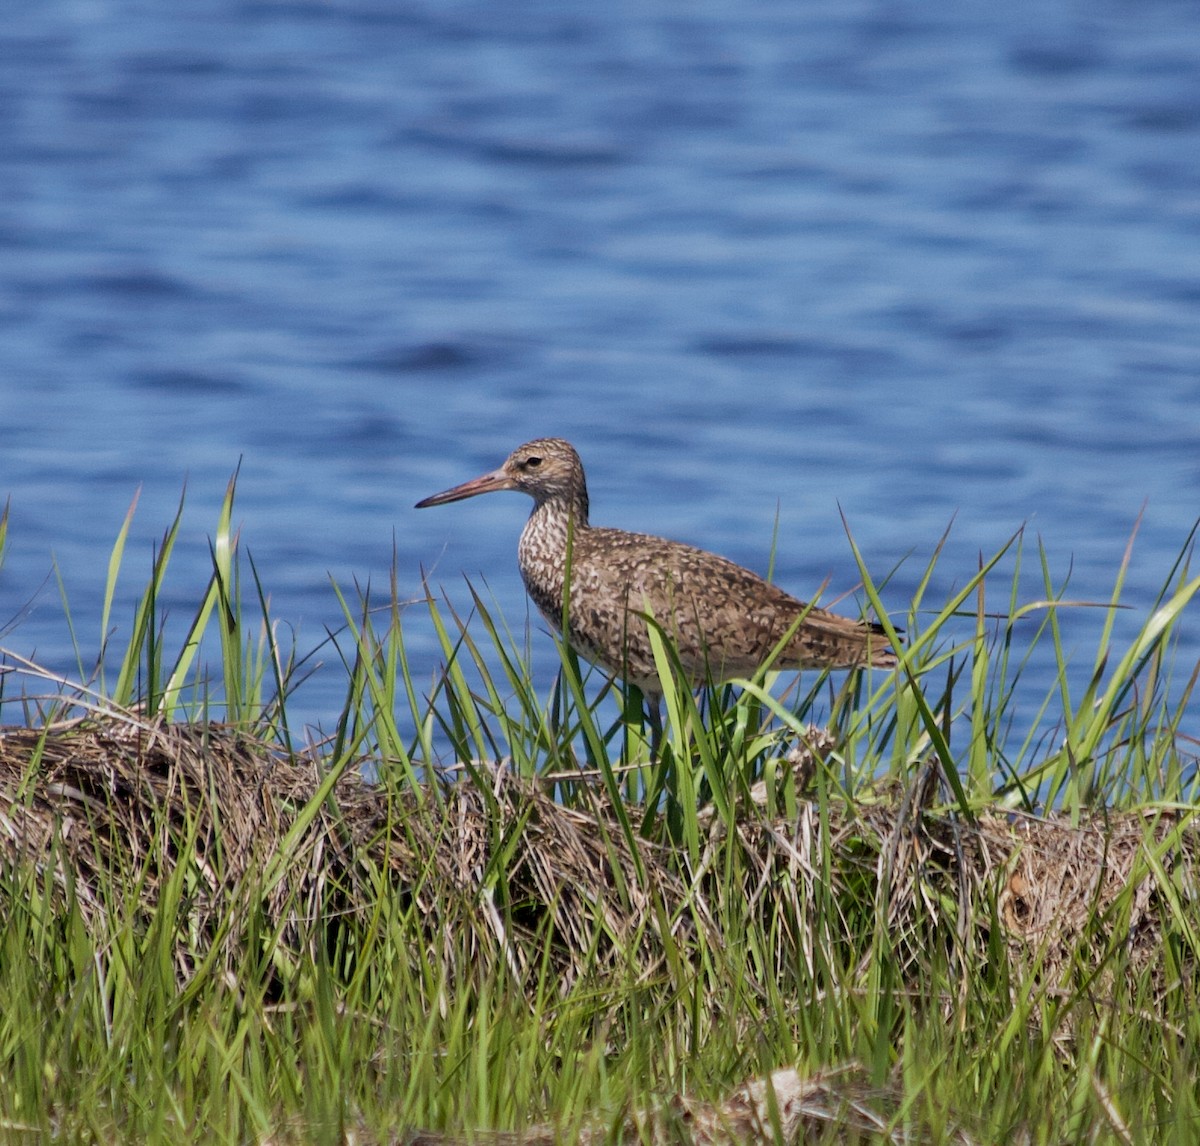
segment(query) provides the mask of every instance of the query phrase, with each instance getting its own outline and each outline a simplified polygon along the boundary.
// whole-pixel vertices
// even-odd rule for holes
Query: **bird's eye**
[[[533,456],[526,459],[524,464],[526,468],[537,468],[542,463],[542,458],[538,456]]]

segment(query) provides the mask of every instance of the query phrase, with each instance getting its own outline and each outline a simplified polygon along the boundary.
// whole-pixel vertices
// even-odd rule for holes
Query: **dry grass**
[[[694,1146],[737,1146],[752,1143],[821,1143],[829,1145],[870,1141],[902,1145],[914,1141],[906,1132],[893,1128],[889,1111],[899,1106],[899,1095],[871,1086],[858,1069],[844,1068],[802,1077],[795,1069],[775,1070],[769,1077],[752,1079],[717,1101],[704,1101],[685,1095],[654,1109],[631,1112],[613,1125],[587,1126],[570,1139],[582,1146],[594,1146],[615,1140],[645,1143],[690,1143]],[[553,1146],[564,1139],[555,1127],[538,1126],[521,1133],[474,1134],[469,1138],[421,1130],[390,1141],[397,1146],[460,1146],[469,1142],[503,1146]],[[960,1130],[946,1137],[959,1146],[968,1146],[973,1140]],[[355,1138],[365,1146],[374,1142],[368,1135]]]
[[[520,779],[502,766],[457,782],[397,791],[369,783],[353,769],[328,778],[314,755],[289,758],[276,748],[227,727],[185,725],[122,715],[38,731],[16,727],[0,732],[0,852],[8,864],[36,865],[96,923],[110,907],[95,890],[113,870],[138,871],[139,908],[148,920],[178,855],[188,857],[188,929],[177,945],[177,975],[185,982],[195,961],[197,934],[226,946],[224,961],[233,970],[245,956],[225,920],[231,898],[251,889],[273,930],[296,945],[315,919],[369,917],[380,877],[410,898],[433,948],[467,924],[475,957],[505,962],[518,983],[525,982],[537,936],[549,936],[557,981],[566,990],[582,977],[635,966],[647,981],[658,973],[665,955],[653,915],[664,912],[682,951],[725,942],[714,897],[731,892],[706,869],[731,832],[720,816],[707,818],[708,843],[698,870],[689,870],[680,850],[637,837],[632,851],[605,794],[575,783],[569,807],[549,783]],[[1145,810],[1075,819],[986,812],[972,822],[936,804],[939,774],[931,764],[906,786],[891,785],[854,804],[802,801],[790,820],[747,804],[731,831],[747,863],[743,894],[755,915],[802,919],[827,862],[835,899],[849,901],[867,885],[902,964],[916,967],[932,921],[944,926],[953,912],[959,962],[978,967],[993,925],[999,926],[1013,963],[1051,979],[1089,942],[1098,956],[1119,942],[1141,966],[1155,963],[1172,905],[1197,899],[1200,837],[1192,810]]]

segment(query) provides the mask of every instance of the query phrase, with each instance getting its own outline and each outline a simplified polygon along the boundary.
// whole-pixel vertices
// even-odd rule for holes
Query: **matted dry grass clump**
[[[506,962],[515,979],[523,982],[528,948],[518,940],[550,932],[558,979],[564,986],[607,967],[653,975],[663,955],[648,915],[659,910],[705,942],[721,942],[703,871],[690,872],[680,852],[637,838],[632,851],[614,810],[599,791],[565,808],[548,785],[519,778],[501,766],[489,770],[487,785],[467,780],[390,793],[348,769],[333,782],[314,755],[294,757],[224,726],[175,725],[123,715],[40,730],[0,730],[0,856],[7,864],[34,865],[95,924],[113,907],[98,894],[104,872],[134,871],[147,919],[180,854],[189,856],[187,943],[182,935],[176,964],[181,980],[193,969],[197,934],[225,944],[230,967],[239,962],[238,929],[219,926],[237,892],[247,889],[272,930],[298,948],[312,939],[314,920],[368,918],[383,880],[406,897],[425,921],[431,951],[469,936],[473,955]],[[1200,836],[1190,812],[1162,810],[1098,816],[1083,822],[994,812],[973,821],[932,807],[938,773],[928,767],[906,787],[851,806],[801,803],[798,817],[786,821],[750,803],[735,829],[748,861],[745,894],[764,911],[804,913],[828,848],[833,879],[861,892],[865,882],[886,918],[902,961],[916,959],[930,921],[951,922],[962,950],[978,957],[996,920],[1014,957],[1050,977],[1086,943],[1122,942],[1139,963],[1158,958],[1163,919],[1172,902],[1196,902]],[[499,900],[493,864],[499,848],[507,854]],[[710,850],[726,837],[722,821],[709,818]]]
[[[941,771],[931,762],[904,787],[893,784],[850,809],[843,804],[829,809],[833,871],[846,877],[855,867],[870,869],[897,955],[916,967],[928,941],[930,922],[940,921],[957,931],[957,957],[963,972],[980,967],[993,921],[998,925],[1017,975],[1033,970],[1042,984],[1056,984],[1071,966],[1086,976],[1089,962],[1079,963],[1081,952],[1099,961],[1116,946],[1123,948],[1129,971],[1152,968],[1160,991],[1172,986],[1162,976],[1163,926],[1174,915],[1194,912],[1200,900],[1200,823],[1193,808],[1155,807],[1119,813],[1103,809],[1077,819],[1055,811],[1039,815],[999,809],[985,810],[972,819],[933,806]],[[819,808],[813,803],[802,806],[797,823],[764,818],[739,826],[748,853],[763,865],[762,888],[777,883],[781,863],[790,877],[813,868],[813,845],[819,838]]]
[[[262,912],[267,928],[298,949],[314,937],[314,921],[370,917],[382,879],[416,903],[432,947],[445,942],[447,958],[462,958],[464,936],[474,947],[465,954],[504,959],[519,979],[524,970],[524,948],[506,928],[530,935],[552,916],[561,981],[566,987],[583,964],[597,921],[611,940],[599,951],[591,947],[590,967],[641,962],[649,975],[656,955],[631,938],[654,900],[679,903],[685,894],[681,881],[649,842],[639,841],[636,858],[613,834],[613,824],[555,803],[550,792],[497,769],[490,791],[464,781],[391,795],[350,769],[329,778],[315,753],[294,757],[226,726],[173,724],[122,715],[36,731],[18,727],[0,731],[0,861],[34,866],[52,880],[57,895],[72,893],[88,922],[100,923],[111,907],[99,894],[109,872],[139,873],[140,908],[148,919],[181,854],[189,857],[189,925],[176,957],[181,980],[191,972],[197,933],[223,943],[228,966],[239,965],[238,928],[221,927],[233,903]],[[506,869],[511,909],[504,920],[492,894],[481,894],[497,847],[512,848]]]
[[[773,1071],[769,1077],[751,1079],[717,1101],[701,1101],[684,1094],[655,1109],[632,1112],[616,1126],[609,1124],[582,1127],[570,1140],[582,1146],[597,1146],[614,1141],[648,1143],[688,1142],[695,1146],[742,1146],[749,1143],[855,1143],[865,1141],[904,1143],[912,1141],[903,1130],[894,1128],[881,1110],[898,1105],[897,1096],[871,1086],[857,1069],[849,1068],[819,1072],[804,1078],[791,1067]],[[554,1146],[564,1140],[554,1127],[536,1126],[518,1133],[474,1133],[470,1139],[420,1130],[392,1140],[398,1146],[464,1146],[468,1142],[490,1146]],[[943,1141],[968,1146],[973,1140],[962,1130],[947,1130]],[[363,1146],[373,1141],[364,1135]]]

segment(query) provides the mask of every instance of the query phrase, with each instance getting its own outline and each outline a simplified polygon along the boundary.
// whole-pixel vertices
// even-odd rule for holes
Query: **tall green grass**
[[[785,1063],[809,1069],[855,1061],[890,1100],[894,1128],[937,1143],[963,1123],[980,1142],[1192,1142],[1199,1134],[1196,889],[1154,862],[1163,850],[1147,835],[1146,875],[1168,898],[1163,963],[1153,975],[1093,921],[1102,959],[1082,944],[1066,976],[1043,978],[1012,966],[993,914],[967,918],[933,886],[908,931],[894,927],[876,853],[864,836],[858,883],[838,882],[829,848],[802,857],[814,879],[780,888],[782,867],[759,866],[746,834],[770,824],[751,797],[760,782],[785,825],[812,816],[816,840],[830,841],[836,810],[887,799],[936,764],[944,806],[968,819],[991,807],[1031,813],[1052,806],[1080,819],[1100,809],[1193,809],[1198,778],[1189,733],[1195,666],[1176,663],[1183,618],[1200,586],[1189,570],[1190,541],[1130,642],[1113,637],[1128,562],[1117,569],[1087,673],[1077,673],[1061,629],[1068,600],[1045,551],[1014,536],[937,601],[939,549],[915,580],[897,671],[799,680],[769,672],[697,695],[676,683],[667,688],[661,749],[653,755],[640,697],[613,690],[560,643],[560,681],[546,691],[531,677],[526,636],[474,588],[458,599],[428,585],[423,603],[405,605],[395,577],[384,601],[340,592],[345,699],[323,758],[325,801],[339,772],[367,760],[383,802],[415,790],[432,806],[454,778],[490,793],[495,762],[552,784],[561,803],[588,809],[600,793],[616,804],[621,844],[648,840],[668,848],[691,895],[649,914],[660,963],[641,966],[633,941],[619,970],[558,980],[549,926],[522,941],[520,964],[480,955],[464,926],[430,941],[416,907],[421,889],[374,880],[368,928],[311,918],[307,961],[286,956],[257,904],[264,886],[287,877],[288,841],[254,888],[230,887],[226,923],[255,955],[232,976],[196,946],[190,968],[176,965],[177,938],[190,930],[186,855],[132,856],[97,887],[54,887],[49,864],[0,864],[0,1141],[340,1142],[351,1128],[385,1139],[406,1127],[505,1128],[551,1121],[562,1139],[683,1090],[710,1097]],[[292,750],[286,704],[304,660],[279,644],[264,585],[238,551],[234,475],[212,534],[212,575],[180,644],[169,645],[161,607],[182,513],[166,529],[126,633],[114,626],[133,507],[113,543],[95,657],[77,645],[78,682],[31,709],[7,679],[2,702],[24,723],[132,709],[177,720],[225,720]],[[837,738],[806,791],[785,758],[818,716]],[[521,908],[506,900],[506,841],[499,835],[486,890],[500,926]],[[442,667],[429,681],[417,675],[405,639],[418,625],[441,645]],[[867,602],[888,627],[891,601],[854,551]],[[167,872],[152,921],[135,911],[136,889]],[[1029,701],[1024,679],[1032,664],[1053,665],[1051,689]],[[659,632],[655,652],[664,680],[676,681],[674,650]],[[963,929],[989,936],[967,964]],[[613,939],[598,924],[589,941],[598,953]],[[99,902],[101,934],[84,923]],[[726,942],[703,943],[709,924]],[[36,792],[36,759],[25,791]]]

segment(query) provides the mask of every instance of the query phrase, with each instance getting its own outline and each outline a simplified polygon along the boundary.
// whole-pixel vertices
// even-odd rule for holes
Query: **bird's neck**
[[[538,604],[548,616],[554,616],[562,607],[562,593],[569,550],[578,543],[580,535],[588,529],[586,494],[584,498],[556,497],[537,502],[522,532],[519,545],[519,563],[526,583]]]
[[[548,543],[565,550],[569,537],[589,528],[587,496],[585,491],[577,496],[562,495],[550,498],[536,503],[525,528],[525,533],[537,533],[543,540],[543,544]]]

